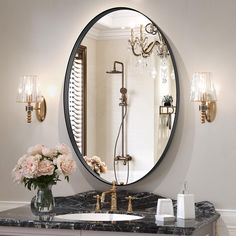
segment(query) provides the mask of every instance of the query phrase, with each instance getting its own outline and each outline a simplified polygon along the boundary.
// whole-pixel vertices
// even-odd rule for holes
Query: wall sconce
[[[201,113],[201,123],[205,123],[206,119],[209,123],[210,122],[214,121],[216,114],[216,94],[215,90],[214,85],[211,79],[211,73],[209,72],[197,72],[193,74],[191,88],[191,93],[190,97],[191,101],[198,102],[200,102],[199,109]]]
[[[18,102],[27,104],[25,107],[27,114],[27,123],[31,123],[32,119],[32,111],[35,110],[37,119],[41,122],[44,121],[46,114],[46,102],[44,97],[40,95],[38,83],[38,76],[34,75],[26,75],[28,76],[24,76],[20,79],[20,83],[18,88],[17,101]],[[35,106],[32,105],[32,103],[35,103]]]

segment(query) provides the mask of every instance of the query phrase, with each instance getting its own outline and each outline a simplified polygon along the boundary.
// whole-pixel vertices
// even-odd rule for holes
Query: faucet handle
[[[100,197],[101,196],[97,195],[93,197],[96,198],[96,203],[95,212],[100,212],[101,210]]]
[[[128,213],[132,213],[133,212],[132,201],[132,200],[137,199],[136,197],[128,196],[129,197],[124,198],[128,200],[128,206],[127,211]]]

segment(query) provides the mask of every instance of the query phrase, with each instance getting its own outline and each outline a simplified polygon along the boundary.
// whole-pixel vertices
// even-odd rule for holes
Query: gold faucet
[[[101,208],[100,201],[100,196],[98,195],[96,195],[96,205],[95,212],[100,212]]]
[[[128,196],[129,197],[124,198],[128,200],[128,204],[127,213],[132,213],[133,211],[132,200],[138,199],[136,197]]]
[[[101,198],[101,203],[104,203],[106,194],[111,194],[111,206],[110,211],[113,212],[117,211],[117,192],[116,183],[114,180],[112,183],[112,188],[110,190],[103,192],[102,191]]]
[[[133,212],[132,201],[132,200],[136,198],[129,196],[125,198],[128,199],[128,206],[127,211],[128,213],[132,213]]]

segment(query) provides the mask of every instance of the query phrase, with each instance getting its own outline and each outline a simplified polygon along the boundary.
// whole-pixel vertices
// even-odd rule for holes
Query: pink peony
[[[59,145],[55,148],[48,148],[39,144],[29,148],[26,154],[19,158],[16,165],[12,171],[13,182],[22,183],[30,190],[33,188],[50,184],[56,184],[57,181],[59,181],[59,176],[64,174],[65,179],[69,180],[68,176],[74,172],[76,168],[76,164],[70,155],[70,150],[68,146],[64,144]]]
[[[23,161],[21,165],[23,173],[22,173],[24,177],[29,178],[33,178],[37,175],[38,169],[38,164],[40,159],[40,155],[36,155],[38,156],[29,156]]]
[[[66,155],[70,153],[70,148],[65,144],[61,144],[56,146],[57,151],[61,154],[65,154]]]
[[[37,176],[51,175],[53,174],[55,168],[52,161],[45,159],[43,160],[41,160],[38,164],[38,171]]]
[[[23,171],[20,167],[20,166],[17,165],[12,171],[13,181],[19,184],[19,183],[23,183],[24,176],[23,175]]]
[[[67,155],[59,155],[57,159],[57,166],[59,173],[63,174],[64,176],[68,176],[74,172],[76,168],[76,164],[74,160],[73,160],[71,156]]]
[[[42,150],[42,155],[47,157],[51,159],[54,159],[55,158],[57,154],[57,150],[52,148],[52,149],[45,147],[43,147]]]
[[[44,146],[40,144],[38,144],[32,147],[28,148],[27,152],[29,155],[33,155],[40,154],[41,155],[42,154],[42,150]]]
[[[84,159],[88,165],[91,169],[94,169],[93,162],[92,164],[92,159],[90,157],[84,156]]]
[[[84,156],[84,160],[85,160],[89,167],[97,173],[99,174],[101,173],[105,173],[107,171],[107,167],[105,163],[105,162],[102,161],[100,157],[96,156],[90,157]]]
[[[28,155],[23,155],[22,158],[21,156],[17,162],[17,165],[19,166],[23,165],[21,164],[26,160],[27,156]]]

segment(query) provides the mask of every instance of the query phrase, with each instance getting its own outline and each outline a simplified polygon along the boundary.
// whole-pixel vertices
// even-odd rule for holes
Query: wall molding
[[[0,211],[2,211],[10,209],[19,207],[24,205],[29,204],[29,202],[19,201],[0,201]]]
[[[95,40],[111,40],[126,39],[128,42],[128,40],[130,37],[131,32],[130,29],[124,29],[106,30],[102,31],[92,27],[88,32],[86,36]]]
[[[218,221],[217,224],[217,231],[219,236],[236,236],[236,210],[232,209],[216,209],[219,213],[221,216]]]

